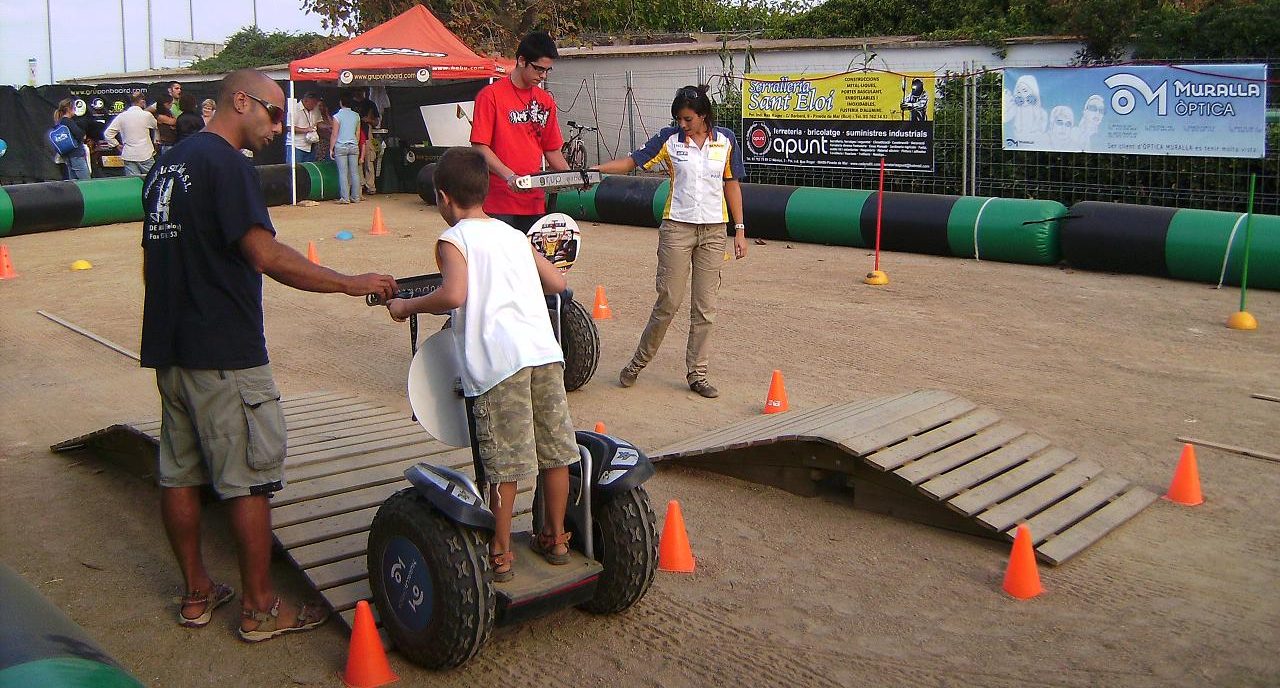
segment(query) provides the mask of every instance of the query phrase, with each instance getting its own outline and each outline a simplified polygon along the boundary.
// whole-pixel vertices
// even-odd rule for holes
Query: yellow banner
[[[743,83],[742,114],[744,118],[779,120],[855,120],[932,121],[935,77],[932,73],[893,74],[880,72],[857,72],[821,77],[808,76],[797,74],[746,74]]]

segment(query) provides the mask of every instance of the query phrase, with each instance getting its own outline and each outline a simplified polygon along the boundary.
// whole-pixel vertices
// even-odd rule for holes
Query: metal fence
[[[1092,200],[1241,212],[1246,208],[1250,174],[1258,175],[1254,212],[1280,215],[1280,122],[1272,121],[1280,110],[1280,88],[1267,88],[1269,118],[1266,158],[1256,159],[1007,151],[1002,148],[1002,76],[1000,70],[969,68],[939,75],[935,97],[934,172],[890,172],[885,180],[887,191],[1048,199],[1070,205],[1081,200]],[[583,137],[592,162],[625,155],[670,122],[669,107],[675,89],[688,84],[710,83],[718,122],[742,135],[738,103],[743,65],[728,65],[723,74],[701,69],[651,71],[633,70],[615,74],[592,74],[575,82],[552,82],[563,122],[570,120],[599,127],[600,132]],[[751,164],[747,169],[749,182],[841,188],[875,189],[879,171]],[[802,65],[786,71],[814,74],[847,71],[848,65]],[[934,71],[930,65],[894,65],[898,71]],[[1255,63],[1260,60],[1244,58],[1217,62]],[[1280,62],[1270,62],[1269,74],[1274,75]]]

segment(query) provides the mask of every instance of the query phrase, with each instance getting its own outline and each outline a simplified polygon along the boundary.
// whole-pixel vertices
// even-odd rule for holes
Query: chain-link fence
[[[935,98],[934,141],[935,167],[933,172],[890,172],[885,181],[887,191],[1048,199],[1068,204],[1089,200],[1234,211],[1246,209],[1250,174],[1258,175],[1254,212],[1280,215],[1280,88],[1267,89],[1268,113],[1266,158],[1258,159],[1012,151],[1003,149],[1001,70],[966,69],[938,74]],[[614,74],[594,74],[575,83],[551,83],[561,109],[561,119],[599,126],[600,132],[584,138],[591,162],[625,155],[670,122],[669,106],[676,89],[687,84],[710,83],[718,124],[731,128],[742,138],[739,97],[742,75],[729,64],[724,74],[709,74],[703,69],[651,71],[635,70]],[[749,182],[821,187],[875,189],[878,183],[878,170],[841,170],[816,167],[751,164],[747,168]],[[791,70],[770,68],[769,72],[835,73],[848,70],[848,65],[797,65]],[[934,71],[931,65],[895,65],[900,72]],[[1219,62],[1258,63],[1257,59],[1244,58]],[[1271,61],[1268,72],[1274,75],[1280,62]]]

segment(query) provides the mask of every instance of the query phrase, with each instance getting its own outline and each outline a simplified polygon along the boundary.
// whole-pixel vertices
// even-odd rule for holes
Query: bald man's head
[[[242,91],[270,100],[269,95],[275,89],[279,88],[277,84],[265,74],[255,69],[247,68],[234,71],[226,75],[220,83],[217,98],[217,105],[221,108],[232,104],[235,94]]]
[[[235,147],[256,151],[263,150],[282,129],[285,112],[284,94],[278,84],[264,74],[254,69],[241,69],[228,74],[219,84],[217,110],[205,129],[223,137]]]

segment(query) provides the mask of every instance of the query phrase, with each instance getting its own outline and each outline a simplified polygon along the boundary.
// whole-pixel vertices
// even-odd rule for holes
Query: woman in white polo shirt
[[[656,353],[675,314],[683,302],[691,272],[692,278],[689,338],[686,353],[687,380],[690,389],[707,398],[718,397],[718,390],[708,382],[709,338],[714,319],[728,224],[734,225],[734,255],[738,260],[746,256],[747,250],[740,181],[745,175],[741,154],[732,130],[716,126],[706,86],[687,86],[679,89],[670,109],[676,126],[665,128],[632,155],[607,162],[596,168],[605,173],[627,173],[639,166],[649,169],[665,161],[671,177],[671,191],[659,231],[657,278],[657,299],[636,351],[628,365],[619,373],[622,387],[632,387],[641,371]]]

